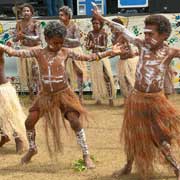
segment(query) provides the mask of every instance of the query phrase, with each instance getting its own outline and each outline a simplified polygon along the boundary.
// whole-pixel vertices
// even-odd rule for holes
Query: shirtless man
[[[12,56],[31,57],[36,57],[38,63],[40,68],[41,80],[42,86],[42,90],[30,109],[28,117],[25,123],[29,145],[29,149],[20,162],[27,163],[31,160],[32,156],[37,153],[37,149],[35,141],[35,125],[42,116],[46,118],[45,123],[45,129],[47,141],[48,148],[50,153],[52,153],[52,148],[49,143],[48,133],[50,128],[53,138],[53,147],[55,151],[61,150],[60,131],[60,124],[65,124],[58,122],[62,120],[61,113],[68,120],[77,137],[77,141],[80,146],[82,150],[84,161],[87,168],[94,168],[95,166],[90,158],[84,130],[82,125],[82,121],[87,118],[87,112],[80,102],[77,97],[68,85],[67,78],[65,70],[65,66],[66,60],[70,57],[75,57],[76,60],[85,61],[99,60],[100,59],[107,56],[114,55],[119,52],[119,47],[115,45],[113,49],[108,51],[104,52],[95,53],[90,55],[86,55],[75,53],[72,49],[64,48],[63,46],[64,38],[66,34],[66,28],[58,22],[53,21],[48,23],[44,31],[45,39],[47,43],[47,47],[43,48],[29,50],[15,50],[6,46],[0,45],[0,49],[2,49],[7,53]]]
[[[108,99],[109,101],[109,105],[113,107],[113,99],[115,96],[115,90],[114,81],[113,77],[110,63],[108,58],[105,58],[100,61],[96,62],[92,62],[90,65],[91,70],[90,75],[91,73],[92,92],[93,97],[96,101],[96,104],[101,104],[103,99]],[[108,35],[103,28],[103,23],[98,20],[99,19],[92,18],[91,23],[92,21],[93,30],[88,32],[86,39],[86,43],[85,45],[86,49],[91,51],[94,53],[106,51],[108,39]]]
[[[155,154],[158,152],[164,155],[164,157],[172,168],[173,168],[178,180],[180,180],[180,167],[171,153],[172,140],[175,140],[179,146],[178,142],[179,140],[178,136],[180,132],[180,115],[178,112],[165,96],[163,92],[165,73],[172,59],[176,57],[180,57],[180,49],[167,47],[164,42],[170,35],[171,31],[171,25],[168,19],[162,15],[151,15],[147,17],[144,22],[145,24],[144,31],[145,39],[140,39],[136,37],[123,26],[102,17],[98,11],[97,6],[94,7],[94,15],[101,20],[102,20],[110,26],[115,28],[122,33],[127,40],[137,46],[139,51],[139,59],[136,72],[136,76],[134,89],[128,97],[126,101],[125,112],[121,135],[124,139],[125,145],[125,151],[128,162],[123,169],[123,171],[119,171],[118,175],[127,174],[131,172],[133,160],[143,180],[147,180],[153,167],[153,163],[155,162]]]
[[[16,27],[15,37],[13,39],[14,43],[20,41],[21,48],[28,49],[36,48],[40,47],[41,43],[40,36],[40,23],[35,19],[33,19],[34,9],[31,4],[24,4],[20,6],[19,5],[20,11],[20,12],[23,18],[17,22]],[[34,57],[31,57],[27,58],[23,59],[25,60],[20,59],[18,67],[20,81],[22,89],[23,92],[24,88],[28,87],[29,91],[30,97],[32,100],[34,98],[34,94],[36,94],[40,91],[39,72],[39,67],[38,67],[36,59]]]

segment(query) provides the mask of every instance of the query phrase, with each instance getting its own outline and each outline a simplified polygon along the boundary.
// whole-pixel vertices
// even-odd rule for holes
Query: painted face
[[[131,48],[128,42],[123,36],[122,33],[117,39],[117,43],[121,44],[120,45],[121,51],[122,53],[120,54],[125,55],[126,54],[127,55],[131,54]]]
[[[66,22],[70,19],[68,15],[66,15],[63,11],[59,11],[59,20],[63,22]]]
[[[93,28],[95,31],[100,30],[100,26],[101,28],[100,23],[98,20],[93,20],[92,24],[93,26]]]
[[[46,41],[48,45],[48,47],[51,51],[55,52],[59,51],[62,47],[64,42],[64,38],[56,37],[57,36],[50,38],[46,38]]]
[[[148,47],[151,49],[155,49],[159,47],[163,42],[166,38],[166,34],[164,33],[160,34],[159,32],[158,34],[157,27],[154,25],[147,25],[146,27],[145,25],[144,31],[145,39],[145,43],[147,46]]]
[[[24,19],[28,19],[32,17],[32,13],[29,7],[24,7],[22,10],[22,15]]]

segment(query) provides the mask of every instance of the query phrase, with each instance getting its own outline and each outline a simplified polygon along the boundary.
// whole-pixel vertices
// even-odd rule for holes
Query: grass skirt
[[[21,135],[21,138],[26,139],[25,126],[24,124],[26,117],[23,111],[21,106],[15,89],[10,83],[11,82],[7,82],[7,83],[0,85],[0,126],[8,136],[12,136],[14,132],[17,132],[20,137]]]
[[[124,60],[119,60],[117,64],[118,80],[119,78],[120,88],[121,92],[124,97],[127,97],[132,89],[133,89],[135,81],[135,75],[136,67],[138,59],[138,56],[135,56],[135,57]]]
[[[82,71],[83,76],[82,79],[83,77],[83,82],[84,82],[88,80],[87,63],[88,62],[82,61],[73,60],[72,58],[69,58],[66,63],[66,72],[68,76],[68,78],[70,82],[71,88],[75,90],[78,89],[78,79],[77,75],[78,76],[75,70],[75,69],[74,65],[75,66],[81,71]],[[80,54],[78,53],[83,54],[82,48],[80,47],[75,47],[77,48],[72,48],[72,49],[74,52]],[[80,76],[79,78],[81,78]]]
[[[125,146],[125,152],[128,159],[132,157],[134,158],[137,169],[142,176],[148,175],[148,172],[152,172],[154,160],[158,151],[157,147],[160,147],[163,141],[166,141],[171,144],[173,139],[176,143],[180,137],[180,115],[173,106],[166,98],[163,92],[153,93],[146,93],[140,92],[134,89],[129,96],[126,103],[125,114],[122,128],[122,132],[121,137],[122,135],[124,140]]]
[[[115,88],[113,76],[111,69],[111,66],[108,58],[103,58],[103,59],[99,61],[95,61],[91,62],[90,67],[91,65],[91,80],[92,84],[93,98],[97,100],[99,99],[100,100],[106,98],[114,98],[115,96],[116,91]],[[111,88],[112,96],[113,97],[109,97],[108,89],[106,84],[104,76],[107,76],[109,80]]]
[[[87,120],[87,112],[83,106],[81,104],[78,98],[74,92],[69,88],[64,89],[66,90],[58,91],[60,92],[49,94],[51,93],[40,93],[40,95],[35,101],[35,106],[33,107],[38,106],[40,109],[40,117],[45,117],[44,124],[46,140],[48,148],[51,156],[53,152],[57,152],[62,151],[61,134],[61,128],[63,128],[66,126],[64,121],[64,117],[66,117],[66,113],[70,112],[74,112],[78,114],[79,116],[80,121],[82,124],[84,120]],[[51,148],[53,147],[54,149]]]

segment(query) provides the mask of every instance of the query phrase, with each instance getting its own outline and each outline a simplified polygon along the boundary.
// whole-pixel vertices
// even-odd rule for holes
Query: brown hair
[[[148,15],[150,16],[146,17],[145,22],[144,20],[145,25],[155,25],[157,28],[158,33],[160,34],[165,33],[167,34],[167,39],[170,36],[171,32],[172,31],[170,22],[165,16],[161,15]]]
[[[72,9],[67,6],[61,6],[63,7],[59,8],[59,12],[64,12],[68,17],[69,15],[69,19],[72,19],[73,14]]]
[[[25,3],[19,6],[21,13],[22,13],[24,7],[28,7],[30,10],[33,16],[34,12],[34,9],[32,5],[27,3]]]

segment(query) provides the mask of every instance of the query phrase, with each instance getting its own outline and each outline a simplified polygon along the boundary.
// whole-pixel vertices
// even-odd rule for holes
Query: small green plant
[[[76,171],[81,172],[87,169],[87,166],[86,168],[85,163],[83,159],[78,159],[80,160],[76,160],[73,164],[73,169]],[[93,162],[98,162],[94,156],[92,155],[89,157],[91,158]]]
[[[73,168],[76,172],[77,171],[81,172],[87,169],[85,165],[85,164],[84,160],[80,159],[78,160],[76,160],[73,164]]]

